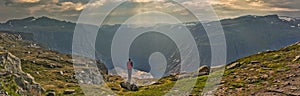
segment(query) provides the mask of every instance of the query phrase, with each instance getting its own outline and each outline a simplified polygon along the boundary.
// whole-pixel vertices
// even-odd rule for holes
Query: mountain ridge
[[[300,46],[300,42],[292,45],[284,47],[277,51],[271,51],[263,52],[240,59],[229,64],[225,71],[224,77],[219,88],[214,95],[247,95],[251,94],[256,95],[300,95],[298,88],[300,88],[299,80],[300,56],[299,58]],[[81,88],[77,85],[78,81],[74,77],[73,68],[68,55],[60,54],[56,52],[42,49],[32,46],[30,46],[32,42],[28,42],[21,40],[18,35],[8,36],[4,35],[0,35],[2,42],[0,42],[1,49],[5,49],[17,56],[21,59],[23,71],[32,75],[38,83],[46,89],[46,94],[54,92],[59,95],[66,95],[63,91],[76,92],[70,95],[83,95]],[[148,86],[142,86],[137,92],[133,92],[123,89],[119,86],[119,82],[125,80],[119,76],[106,76],[107,84],[116,94],[123,95],[163,95],[171,89],[177,80],[173,78],[173,76],[162,77],[158,82]],[[203,76],[198,76],[197,79],[198,80],[191,94],[189,95],[196,96],[201,95],[207,79],[207,75]],[[188,77],[178,80],[181,81],[189,81]],[[10,88],[15,88],[13,83],[9,82],[13,86]],[[12,93],[16,91],[15,90],[8,92]],[[75,89],[73,90],[66,90],[68,89]],[[41,61],[45,60],[45,62]]]
[[[294,43],[300,40],[300,28],[298,25],[300,22],[297,18],[296,21],[288,21],[280,19],[278,15],[257,16],[251,15],[231,19],[227,19],[221,20],[225,34],[226,42],[228,46],[227,50],[228,56],[227,63],[232,62],[240,58],[244,57],[260,52],[267,50],[276,50],[283,47]],[[10,31],[17,32],[29,32],[33,34],[33,41],[38,42],[42,45],[46,46],[47,49],[58,51],[64,53],[71,54],[72,50],[72,46],[73,32],[76,25],[75,23],[65,22],[61,24],[68,23],[63,27],[59,24],[53,24],[49,23],[49,26],[28,26],[24,29],[24,25],[17,26],[10,28],[8,24],[0,25],[0,30],[5,30],[6,28]],[[103,46],[109,46],[112,41],[110,37],[114,37],[114,32],[121,26],[118,24],[114,25],[106,25],[101,28],[97,37],[96,43],[96,50],[97,58],[104,62],[109,69],[113,69],[112,62],[110,56],[111,49],[100,47]],[[209,37],[207,37],[204,27],[212,28],[216,22],[212,22],[200,24],[201,23],[193,22],[195,23],[187,26],[195,37],[196,42],[199,46],[199,50],[202,55],[203,62],[200,63],[203,65],[210,65],[210,52]],[[137,69],[145,71],[149,71],[149,67],[151,66],[145,67],[141,65],[137,65]],[[149,62],[143,61],[135,61],[141,64],[146,64]],[[138,52],[144,50],[135,49],[131,49]],[[170,27],[170,29],[175,26],[171,25],[165,25]],[[104,37],[100,37],[103,34],[109,35]],[[35,17],[25,19],[29,21]],[[90,26],[93,28],[99,28],[96,26]],[[46,21],[51,19],[45,17]],[[55,20],[53,21],[62,22],[64,21]],[[175,46],[173,46],[165,46],[171,48]],[[160,44],[163,45],[169,45],[167,44]],[[136,57],[142,57],[140,56],[133,56]],[[41,23],[36,25],[42,25]],[[51,26],[53,25],[59,25],[57,26]],[[141,59],[147,59],[146,57]],[[170,67],[176,67],[175,65]],[[145,41],[139,41],[142,42],[147,42]]]

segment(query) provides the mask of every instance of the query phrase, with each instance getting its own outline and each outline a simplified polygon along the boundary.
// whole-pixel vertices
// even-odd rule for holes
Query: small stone
[[[277,54],[273,56],[273,59],[279,59],[281,56]]]
[[[264,67],[261,69],[266,70],[272,70],[272,68],[268,68]]]
[[[199,68],[198,71],[199,72],[198,76],[208,75],[210,71],[210,68],[207,66],[203,66]]]
[[[0,76],[6,76],[10,73],[7,72],[0,72]]]
[[[297,61],[300,60],[300,56],[296,56],[294,60],[292,61],[295,62]]]
[[[161,82],[157,82],[153,83],[153,85],[159,85],[164,83]],[[178,80],[178,79],[177,78],[177,80]]]
[[[55,92],[50,92],[45,96],[55,96]]]
[[[255,71],[257,69],[251,68],[250,71]]]
[[[226,67],[228,69],[233,69],[237,67],[240,67],[241,66],[240,62],[235,62],[237,63],[234,63]]]
[[[174,76],[173,78],[172,76],[170,80],[173,81],[177,81],[179,79]]]
[[[279,72],[285,72],[287,70],[284,68],[282,68],[277,71]]]
[[[0,45],[0,50],[4,50],[5,48],[1,46]]]
[[[60,74],[63,75],[64,75],[63,71],[60,71]]]
[[[260,78],[264,80],[268,79],[269,76],[267,74],[263,74]]]
[[[136,85],[132,84],[131,87],[131,91],[138,91],[138,87]]]
[[[111,88],[111,90],[118,91],[120,90],[116,88]]]
[[[225,81],[221,81],[220,84],[225,84],[227,82]]]
[[[178,79],[181,79],[193,77],[189,74],[182,74],[178,76]]]
[[[251,77],[247,79],[246,78],[246,82],[250,83],[254,83],[258,81],[258,78],[256,77]]]
[[[31,54],[31,52],[29,51],[27,52],[25,53],[27,54]]]
[[[75,93],[75,90],[66,90],[65,89],[64,94],[71,94]]]
[[[298,90],[298,87],[292,86],[288,89],[294,90]]]
[[[253,64],[257,64],[261,62],[257,61],[251,61],[250,63]]]

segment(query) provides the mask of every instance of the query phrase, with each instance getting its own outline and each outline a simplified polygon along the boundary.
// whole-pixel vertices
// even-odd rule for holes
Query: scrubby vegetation
[[[264,52],[244,58],[238,60],[234,63],[239,63],[240,65],[233,69],[226,69],[223,79],[224,84],[221,84],[216,94],[217,95],[250,95],[248,94],[255,95],[300,95],[300,90],[299,92],[300,84],[299,82],[300,78],[299,70],[300,68],[299,60],[296,59],[300,54],[300,43],[292,45],[277,51],[272,51]]]

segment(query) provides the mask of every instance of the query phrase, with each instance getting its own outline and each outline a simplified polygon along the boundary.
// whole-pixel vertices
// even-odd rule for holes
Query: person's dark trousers
[[[131,83],[131,81],[132,69],[128,69],[128,82]]]

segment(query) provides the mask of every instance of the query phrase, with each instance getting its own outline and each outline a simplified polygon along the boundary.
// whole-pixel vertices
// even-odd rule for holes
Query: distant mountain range
[[[300,19],[283,16],[274,15],[260,16],[249,15],[231,19],[220,20],[225,33],[227,45],[227,64],[240,58],[268,50],[275,50],[294,43],[300,40]],[[61,21],[45,17],[36,18],[32,17],[28,17],[30,18],[10,20],[5,23],[0,24],[0,30],[5,31],[18,32],[31,33],[32,37],[25,36],[39,43],[50,49],[58,51],[62,53],[66,53],[70,54],[72,51],[72,42],[73,34],[76,23]],[[171,73],[170,69],[178,71],[180,67],[178,59],[180,58],[177,51],[176,47],[169,42],[158,42],[163,40],[155,37],[156,46],[145,43],[151,39],[146,36],[135,43],[137,47],[132,47],[131,52],[136,64],[136,69],[147,71],[151,70],[148,60],[149,56],[144,54],[153,52],[154,49],[145,50],[141,49],[139,44],[144,44],[142,48],[157,48],[162,45],[170,47],[162,49],[163,51],[170,50],[164,54],[168,61],[168,69],[165,73]],[[103,61],[109,69],[113,69],[110,52],[111,52],[110,45],[112,41],[112,38],[120,26],[120,23],[115,25],[103,25],[99,31],[98,37],[96,43],[97,57]],[[186,23],[187,28],[191,31],[195,38],[199,48],[202,65],[209,65],[211,60],[209,40],[206,34],[203,26],[207,26],[213,29],[215,22],[203,23],[195,22]],[[171,29],[177,26],[176,24],[174,25],[164,25]],[[99,26],[87,25],[94,28],[98,28]],[[142,30],[142,28],[134,28],[137,30]],[[106,34],[104,38],[102,34]],[[151,34],[155,35],[159,36],[159,34]]]

